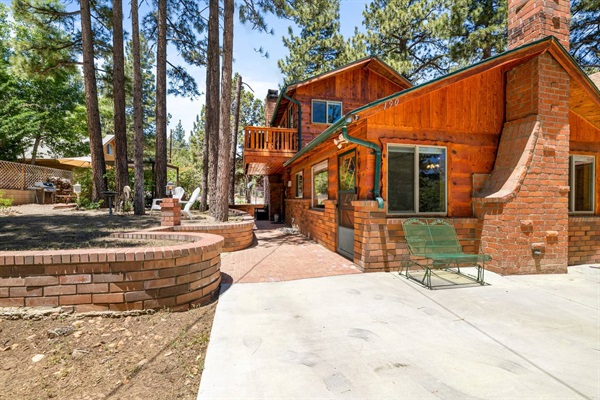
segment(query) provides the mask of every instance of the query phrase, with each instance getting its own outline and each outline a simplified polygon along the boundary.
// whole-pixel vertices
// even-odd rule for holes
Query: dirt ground
[[[207,306],[180,313],[173,313],[166,310],[147,315],[133,315],[115,318],[81,316],[76,314],[48,316],[40,320],[0,318],[0,400],[43,399],[196,399],[216,303]],[[112,232],[138,230],[161,225],[159,213],[144,216],[124,215],[109,216],[106,209],[83,211],[68,209],[53,209],[52,205],[13,206],[8,214],[0,214],[0,251],[56,249],[91,247],[146,245],[164,245],[158,241],[136,241],[107,238]],[[51,337],[53,330],[59,328],[66,336]],[[7,310],[0,308],[0,315]]]
[[[0,400],[31,399],[196,399],[216,305],[213,303],[207,306],[180,313],[161,311],[151,315],[128,316],[119,318],[69,316],[45,317],[40,320],[0,320]],[[50,337],[56,328],[61,328],[67,336]]]
[[[117,214],[109,215],[107,209],[89,210],[82,211],[71,208],[60,208],[56,209],[51,205],[29,204],[11,207],[8,214],[0,214],[0,251],[27,250],[40,250],[86,248],[122,247],[139,246],[158,246],[174,244],[168,241],[115,239],[108,237],[111,233],[140,230],[160,226],[160,214],[156,212],[138,217],[132,213],[123,215]],[[193,211],[194,217],[192,221],[182,219],[184,224],[204,224],[213,222],[212,217],[198,211]],[[240,218],[230,215],[230,223],[238,222]]]
[[[37,205],[32,204],[11,207],[11,212],[7,215],[0,214],[0,251],[63,249],[98,247],[124,247],[142,245],[156,245],[154,241],[113,239],[108,237],[112,232],[138,230],[160,226],[160,216],[158,212],[152,215],[136,216],[132,214],[108,216],[108,209],[79,211],[72,209],[54,209],[52,205]]]

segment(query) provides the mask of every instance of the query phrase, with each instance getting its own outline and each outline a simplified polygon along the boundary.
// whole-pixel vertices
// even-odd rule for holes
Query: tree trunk
[[[114,111],[115,158],[115,168],[116,190],[120,194],[124,186],[129,185],[129,179],[127,153],[127,141],[125,107],[125,84],[124,61],[123,24],[123,19],[122,0],[113,0],[113,81]]]
[[[131,7],[132,30],[133,52],[133,109],[134,131],[134,205],[134,213],[137,215],[145,215],[145,210],[144,170],[143,159],[144,142],[143,125],[142,85],[141,58],[140,40],[139,29],[139,11],[138,0],[131,0]]]
[[[41,135],[36,135],[34,143],[31,154],[31,165],[35,165],[40,142],[41,142]]]
[[[231,147],[230,158],[230,177],[229,200],[229,204],[235,204],[235,182],[236,160],[236,155],[238,140],[239,118],[241,98],[242,79],[241,75],[237,75],[236,84],[236,90],[234,104],[234,125],[232,131],[230,149]]]
[[[202,164],[203,168],[202,171],[201,190],[200,211],[206,211],[207,209],[208,188],[209,160],[209,137],[205,127],[203,140],[202,159]]]
[[[106,170],[102,141],[102,137],[98,103],[97,89],[94,60],[93,36],[91,20],[90,5],[89,0],[80,0],[81,22],[82,29],[83,71],[86,101],[87,123],[89,136],[92,168],[92,201],[97,202],[103,198],[102,192],[106,190],[106,180],[105,176]]]
[[[209,7],[208,37],[207,60],[206,93],[206,121],[205,134],[208,140],[208,183],[209,209],[212,215],[216,207],[217,165],[219,146],[219,113],[220,109],[219,86],[220,79],[219,72],[219,0],[209,0]]]
[[[233,26],[234,0],[224,0],[223,57],[221,83],[220,122],[217,178],[216,206],[212,214],[217,221],[228,221],[229,200],[230,154],[231,130],[231,99],[232,77],[233,39]]]
[[[167,113],[166,94],[167,96],[166,80],[167,30],[166,22],[167,4],[167,0],[158,0],[158,26],[156,79],[157,77],[156,94],[156,128],[155,167],[156,181],[155,193],[156,197],[161,198],[165,196],[167,180]]]

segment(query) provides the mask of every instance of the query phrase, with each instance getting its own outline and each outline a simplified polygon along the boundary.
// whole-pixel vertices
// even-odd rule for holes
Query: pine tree
[[[120,194],[124,186],[129,186],[128,158],[127,157],[127,128],[125,110],[126,95],[124,63],[124,42],[123,19],[123,9],[122,0],[112,0],[113,51],[113,79],[114,121],[115,155],[115,167],[116,191]]]
[[[447,36],[448,18],[444,12],[443,3],[436,0],[374,0],[366,8],[363,13],[364,19],[363,24],[366,29],[365,38],[369,54],[378,56],[410,80],[417,81],[424,81],[448,72],[447,43],[443,38]]]
[[[573,0],[571,3],[571,10],[572,14],[570,32],[570,53],[587,72],[591,73],[600,71],[600,0]]]
[[[453,0],[450,4],[450,28],[448,32],[450,40],[449,50],[451,60],[461,67],[469,65],[505,51],[507,43],[507,0]]]
[[[145,215],[145,210],[144,166],[143,162],[144,148],[144,140],[143,123],[144,119],[143,100],[143,78],[141,64],[141,51],[138,0],[131,0],[132,38],[132,44],[131,51],[132,59],[133,97],[133,120],[134,142],[134,211],[135,215]]]
[[[318,0],[298,3],[292,14],[291,18],[301,29],[298,36],[294,35],[293,29],[288,27],[288,37],[283,38],[284,46],[288,48],[290,54],[277,63],[284,76],[286,84],[302,80],[314,75],[345,65],[350,61],[351,56],[344,39],[340,32],[340,1]]]

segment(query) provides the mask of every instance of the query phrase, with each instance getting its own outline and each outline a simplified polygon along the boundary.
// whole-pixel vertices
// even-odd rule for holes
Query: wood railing
[[[250,126],[245,128],[245,150],[288,151],[298,151],[298,135],[297,130],[285,128],[263,127],[256,127]]]

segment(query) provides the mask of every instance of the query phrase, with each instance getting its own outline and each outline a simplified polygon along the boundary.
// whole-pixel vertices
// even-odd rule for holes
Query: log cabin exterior
[[[600,262],[600,91],[568,54],[568,2],[547,10],[545,3],[531,2],[523,6],[509,1],[509,51],[419,86],[407,86],[369,103],[342,112],[343,117],[324,127],[311,126],[312,119],[302,119],[302,126],[310,134],[320,127],[321,132],[298,149],[268,181],[280,186],[270,196],[284,199],[283,210],[286,222],[325,246],[351,259],[365,271],[397,270],[407,252],[400,223],[407,217],[438,217],[452,221],[468,250],[481,250],[492,255],[491,269],[506,274],[566,272],[567,265]],[[346,103],[360,91],[353,89],[329,90],[318,77],[304,87],[303,105],[312,97]],[[280,101],[274,108],[272,121],[283,125],[287,114]],[[528,19],[520,18],[519,13],[534,16]],[[554,15],[553,19],[543,18],[544,13]]]

